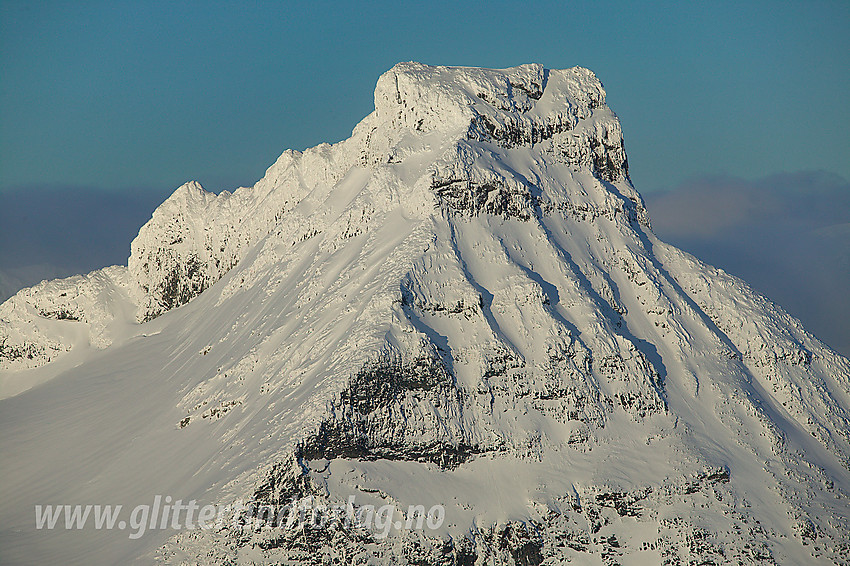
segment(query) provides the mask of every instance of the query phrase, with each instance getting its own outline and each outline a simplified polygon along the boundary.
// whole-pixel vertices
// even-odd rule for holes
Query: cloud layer
[[[710,263],[742,278],[802,321],[809,330],[842,354],[850,357],[850,209],[850,183],[840,176],[823,172],[794,172],[775,175],[752,181],[722,176],[707,177],[691,180],[673,190],[645,195],[657,236]]]
[[[32,187],[0,192],[0,302],[21,288],[38,283],[41,279],[61,277],[88,272],[108,265],[125,264],[130,252],[130,243],[155,208],[168,195],[156,191],[148,190],[114,192],[101,189],[73,187]]]
[[[654,229],[660,238],[740,277],[800,319],[808,329],[838,351],[850,357],[850,231],[850,182],[837,175],[820,172],[798,172],[771,176],[753,181],[721,176],[697,178],[670,191],[646,194]],[[131,240],[167,194],[149,190],[115,192],[89,188],[46,187],[0,193],[0,300],[43,279],[83,273],[112,264],[126,264]]]

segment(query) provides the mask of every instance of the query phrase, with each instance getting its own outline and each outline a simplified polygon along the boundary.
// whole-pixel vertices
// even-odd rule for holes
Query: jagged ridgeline
[[[374,109],[344,142],[284,153],[255,186],[214,195],[188,182],[157,209],[132,244],[128,265],[25,289],[0,307],[3,324],[0,362],[22,391],[26,374],[55,367],[60,380],[83,380],[116,364],[140,386],[133,398],[110,405],[116,421],[127,418],[121,402],[151,409],[139,435],[165,439],[181,461],[133,487],[161,494],[163,482],[180,490],[189,476],[195,493],[214,501],[237,497],[275,506],[307,496],[332,506],[354,495],[361,504],[444,505],[447,519],[437,530],[394,531],[385,539],[362,530],[223,529],[166,533],[146,550],[174,563],[435,564],[848,564],[850,467],[850,364],[805,331],[793,318],[742,282],[655,238],[641,197],[630,181],[621,130],[600,82],[588,69],[549,70],[537,64],[497,70],[402,63],[379,77]],[[157,454],[128,448],[117,465],[127,467]],[[98,494],[125,493],[125,486],[104,484]]]

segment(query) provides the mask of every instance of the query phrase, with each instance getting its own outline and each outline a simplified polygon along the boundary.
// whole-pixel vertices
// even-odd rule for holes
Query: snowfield
[[[630,182],[620,126],[599,80],[587,69],[550,70],[536,64],[498,70],[400,63],[379,78],[374,109],[342,143],[283,153],[255,186],[213,195],[193,181],[182,186],[157,209],[132,243],[129,263],[24,289],[0,306],[0,562],[7,564],[340,564],[548,565],[565,564],[850,564],[850,363],[806,332],[797,321],[742,282],[655,238],[641,197]],[[228,519],[214,529],[152,528],[135,540],[123,529],[36,529],[35,505],[122,504],[129,510],[158,496],[221,505],[240,500],[272,505],[307,500],[335,506],[355,495],[357,505],[444,506],[446,519],[434,530],[391,529],[386,539],[366,529],[240,527]]]

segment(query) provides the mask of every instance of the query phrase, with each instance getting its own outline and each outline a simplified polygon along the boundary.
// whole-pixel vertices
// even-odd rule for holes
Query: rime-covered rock
[[[113,326],[124,322],[135,314],[134,304],[138,295],[125,266],[112,266],[86,274],[42,282],[35,286],[21,290],[0,306],[0,370],[15,370],[36,368],[47,363],[78,345],[89,345],[97,349],[103,349],[111,345],[115,337]]]

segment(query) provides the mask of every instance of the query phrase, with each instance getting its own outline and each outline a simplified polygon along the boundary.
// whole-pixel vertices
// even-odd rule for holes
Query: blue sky
[[[643,192],[672,187],[693,176],[723,173],[751,179],[784,171],[823,169],[850,178],[850,64],[850,6],[847,2],[651,3],[611,2],[424,2],[65,2],[0,0],[0,191],[42,186],[162,191],[194,178],[216,191],[254,182],[283,150],[343,139],[372,106],[372,91],[377,77],[396,62],[413,59],[428,63],[502,67],[534,61],[553,68],[580,65],[594,69],[607,87],[611,107],[621,116],[635,184]]]

